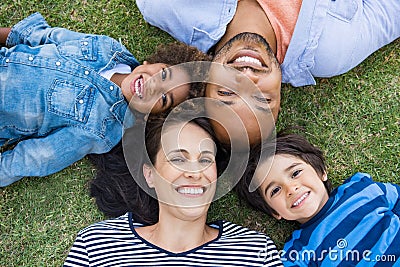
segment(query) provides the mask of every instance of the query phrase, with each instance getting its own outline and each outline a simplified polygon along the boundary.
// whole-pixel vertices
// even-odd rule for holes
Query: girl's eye
[[[165,81],[167,74],[166,70],[167,69],[163,68],[162,69],[161,75],[162,81]]]
[[[218,95],[223,96],[230,96],[235,95],[235,93],[231,91],[219,90],[218,91]]]
[[[165,107],[167,104],[167,95],[164,93],[162,93],[161,97],[162,103],[162,107]]]
[[[272,197],[280,191],[280,187],[277,187],[273,188],[270,195],[272,196],[270,197]]]
[[[300,174],[302,170],[297,170],[293,172],[292,177],[292,178],[296,178],[299,174],[300,176]]]

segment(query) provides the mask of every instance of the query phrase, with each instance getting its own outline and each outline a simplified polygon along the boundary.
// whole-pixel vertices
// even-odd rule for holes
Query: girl
[[[26,176],[46,176],[61,170],[91,153],[106,153],[121,140],[123,127],[131,127],[136,119],[132,112],[145,114],[164,112],[188,98],[202,95],[201,87],[187,85],[190,76],[183,66],[168,67],[175,64],[210,59],[195,48],[180,44],[172,44],[162,48],[141,65],[123,45],[110,37],[73,32],[62,28],[50,27],[38,12],[17,23],[13,28],[0,28],[0,42],[7,46],[0,49],[0,146],[5,146],[0,151],[0,186],[6,186]]]

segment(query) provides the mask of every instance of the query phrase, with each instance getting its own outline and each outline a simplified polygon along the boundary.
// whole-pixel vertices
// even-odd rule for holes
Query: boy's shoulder
[[[362,181],[369,182],[373,182],[372,176],[366,173],[358,172],[353,175],[345,180],[343,184],[358,182]]]

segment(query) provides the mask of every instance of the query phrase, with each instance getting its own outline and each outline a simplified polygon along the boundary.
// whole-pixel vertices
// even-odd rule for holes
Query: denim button
[[[84,103],[84,100],[81,99],[80,101],[79,99],[79,103],[82,104]]]
[[[89,44],[87,43],[89,42],[85,41],[84,40],[83,45],[87,46]]]
[[[87,75],[89,74],[89,71],[87,70],[85,70],[84,74]]]
[[[5,62],[8,63],[9,63],[10,60],[8,59],[7,58]]]
[[[61,62],[57,61],[55,64],[58,66],[62,65],[61,64]]]
[[[110,89],[111,91],[115,89],[114,88],[113,86],[110,86]]]
[[[33,61],[34,58],[31,56],[29,56],[28,59],[29,61]]]

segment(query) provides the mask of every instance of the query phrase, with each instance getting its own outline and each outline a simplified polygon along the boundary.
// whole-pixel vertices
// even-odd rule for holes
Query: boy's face
[[[313,167],[297,157],[285,154],[278,154],[262,163],[255,173],[256,179],[264,179],[261,184],[260,189],[263,196],[268,205],[279,214],[273,216],[278,219],[294,220],[301,223],[305,223],[318,213],[328,200],[328,194],[323,182],[327,179],[326,173],[321,177],[317,174]]]
[[[149,64],[145,61],[143,64],[135,68],[122,82],[121,86],[122,92],[127,101],[128,101],[131,108],[145,114],[150,113],[160,113],[173,107],[187,99],[189,94],[190,84],[187,83],[190,82],[188,74],[178,67],[169,67],[165,64],[161,63]]]

